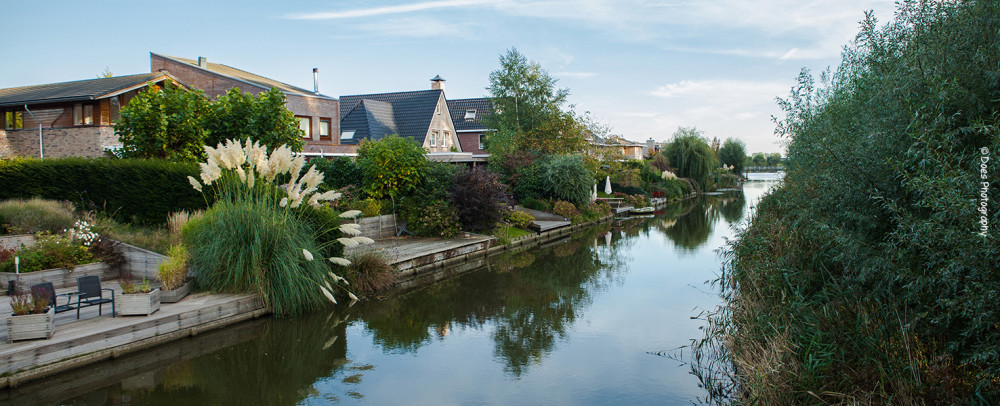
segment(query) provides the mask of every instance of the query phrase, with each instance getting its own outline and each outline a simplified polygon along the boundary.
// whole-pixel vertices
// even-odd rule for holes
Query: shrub
[[[362,212],[365,217],[372,217],[381,215],[383,206],[380,200],[371,198],[367,198],[360,202],[358,210]]]
[[[619,193],[626,195],[644,195],[645,191],[641,187],[624,185],[613,182],[611,184],[613,193],[617,195]]]
[[[30,247],[21,248],[16,254],[20,259],[20,272],[24,273],[56,268],[72,268],[78,265],[90,263],[95,261],[93,256],[86,247],[79,242],[75,242],[65,235],[43,233],[36,234],[36,243]],[[14,258],[10,258],[0,264],[0,272],[15,272]]]
[[[501,202],[504,188],[496,174],[483,168],[473,168],[456,174],[450,190],[450,200],[457,213],[463,228],[470,231],[481,232],[492,229],[501,218],[503,206]]]
[[[577,209],[575,205],[569,202],[565,201],[556,201],[553,208],[553,213],[568,219],[572,219],[579,216],[581,214]]]
[[[198,176],[198,165],[175,163],[163,160],[65,158],[51,159],[18,158],[10,160],[0,160],[0,199],[37,197],[48,199],[72,201],[80,210],[97,210],[120,221],[148,224],[162,224],[170,213],[182,210],[192,210],[204,209],[211,196],[203,196],[191,189],[186,176]]]
[[[583,156],[560,156],[552,159],[544,165],[544,189],[548,197],[564,200],[577,204],[588,202],[594,184],[593,175],[584,165]]]
[[[0,203],[0,231],[11,233],[26,233],[31,234],[42,231],[59,232],[72,226],[74,222],[74,214],[68,202],[61,202],[36,198],[26,200],[18,199],[7,200]]]
[[[314,165],[318,171],[324,174],[324,184],[331,189],[338,189],[346,187],[350,185],[362,185],[363,174],[360,167],[354,159],[346,157],[334,157],[331,159],[315,159],[310,161],[310,164]]]
[[[394,285],[398,279],[398,274],[394,268],[390,265],[384,256],[374,252],[368,251],[354,255],[350,258],[351,264],[344,273],[345,278],[349,281],[351,286],[358,292],[365,294],[372,294],[388,288]]]
[[[424,177],[427,163],[425,156],[426,151],[418,144],[411,139],[393,135],[376,141],[363,140],[358,148],[358,156],[357,161],[362,171],[364,180],[362,187],[367,194],[374,198],[381,199],[387,197],[403,197],[420,185]]]
[[[546,212],[550,212],[552,208],[550,204],[546,201],[529,197],[521,200],[520,202],[523,207],[535,210]]]
[[[511,210],[507,212],[505,220],[515,226],[519,228],[526,229],[534,222],[535,218],[530,214],[520,211],[515,210]]]
[[[157,276],[161,283],[163,288],[167,290],[172,290],[181,286],[187,278],[188,272],[188,253],[186,247],[182,244],[171,245],[166,260],[157,265]]]
[[[547,158],[540,158],[535,160],[530,164],[516,170],[515,174],[511,176],[512,191],[517,198],[522,200],[527,199],[538,199],[546,197],[545,186],[545,165],[548,160]]]
[[[461,225],[457,214],[447,201],[433,201],[421,206],[409,207],[404,213],[404,217],[408,223],[408,228],[419,236],[450,238],[455,236],[460,230]]]

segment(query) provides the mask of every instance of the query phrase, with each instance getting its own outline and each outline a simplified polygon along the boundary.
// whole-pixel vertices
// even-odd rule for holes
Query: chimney
[[[431,85],[431,89],[434,90],[440,90],[444,91],[445,89],[445,79],[441,78],[438,74],[435,77],[431,79],[432,84]]]
[[[207,58],[205,57],[198,57],[198,66],[202,68],[206,68],[207,70],[207,63],[208,65]]]
[[[313,68],[314,84],[314,93],[318,95],[319,94],[318,85],[318,68]]]

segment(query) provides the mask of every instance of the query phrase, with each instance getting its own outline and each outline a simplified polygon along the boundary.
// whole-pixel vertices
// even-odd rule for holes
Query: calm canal
[[[732,226],[746,218],[751,206],[776,182],[748,182],[742,191],[701,197],[670,206],[654,217],[623,220],[598,226],[527,251],[494,257],[489,265],[394,297],[294,319],[262,319],[211,332],[0,393],[0,404],[144,405],[213,404],[323,405],[328,404],[548,404],[571,405],[602,404],[688,404],[706,396],[688,367],[656,353],[669,353],[701,336],[702,320],[693,317],[718,305],[719,298],[705,282],[715,278],[721,265],[717,250],[733,233]]]

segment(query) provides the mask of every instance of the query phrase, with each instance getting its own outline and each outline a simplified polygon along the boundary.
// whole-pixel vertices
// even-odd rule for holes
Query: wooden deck
[[[405,275],[419,268],[486,250],[491,244],[493,237],[468,233],[460,233],[458,237],[450,239],[417,237],[398,237],[379,240],[372,244],[345,249],[345,255],[348,256],[367,251],[373,251],[385,255],[390,263]]]
[[[7,343],[6,326],[0,327],[0,374],[7,376],[0,378],[0,387],[15,386],[21,383],[109,358],[265,314],[262,300],[254,295],[227,295],[201,293],[190,295],[178,303],[162,304],[160,310],[149,316],[126,316],[112,317],[110,304],[103,306],[103,315],[98,315],[98,308],[93,306],[80,309],[80,319],[76,319],[76,309],[58,314],[56,318],[56,331],[52,338],[45,340],[30,340]],[[0,301],[0,314],[9,315],[11,311],[9,301]],[[121,293],[117,281],[103,282],[103,287],[116,289],[116,295]],[[57,289],[57,293],[63,293],[74,289]]]

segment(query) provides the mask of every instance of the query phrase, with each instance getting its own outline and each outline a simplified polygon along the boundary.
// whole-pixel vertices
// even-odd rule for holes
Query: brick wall
[[[463,132],[458,134],[459,141],[463,152],[470,152],[474,154],[484,154],[487,152],[479,148],[479,136],[484,133],[480,132]]]
[[[111,126],[82,126],[80,127],[52,128],[43,128],[42,134],[43,138],[44,153],[46,158],[54,158],[74,156],[91,157],[103,157],[105,147],[117,148],[121,145]],[[3,135],[0,135],[0,156],[4,156],[4,139],[6,139],[8,156],[18,156],[39,157],[39,147],[38,128],[34,129],[12,130],[5,130]]]

